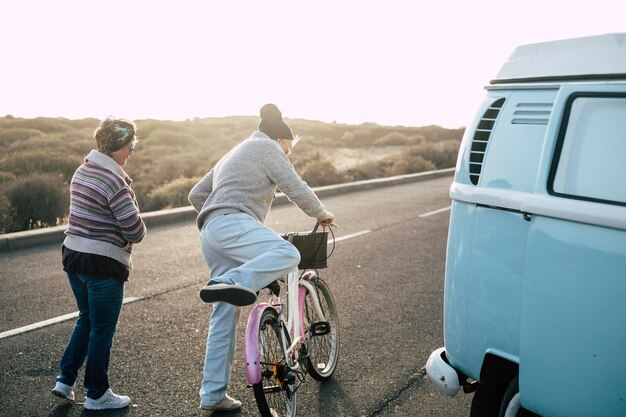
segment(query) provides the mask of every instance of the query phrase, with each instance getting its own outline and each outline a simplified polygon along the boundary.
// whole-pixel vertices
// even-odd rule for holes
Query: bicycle
[[[282,237],[291,240],[301,253],[301,263],[287,277],[287,305],[281,301],[279,279],[268,287],[271,299],[267,302],[257,304],[251,311],[246,328],[244,355],[248,386],[253,388],[255,399],[262,417],[294,417],[296,413],[296,393],[308,374],[317,381],[323,382],[331,377],[337,367],[339,348],[339,334],[338,315],[330,287],[320,278],[317,270],[326,267],[326,249],[328,232],[317,233],[318,223],[311,233],[288,233]],[[333,241],[333,253],[335,244],[334,234],[329,226]]]

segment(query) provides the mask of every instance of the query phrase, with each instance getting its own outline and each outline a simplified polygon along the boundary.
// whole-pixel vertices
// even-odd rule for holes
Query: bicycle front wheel
[[[258,339],[262,380],[258,383],[252,385],[255,398],[262,417],[295,417],[296,411],[295,377],[287,365],[281,340],[282,336],[288,346],[289,338],[282,323],[278,319],[278,313],[272,308],[266,308],[262,314],[260,321]]]
[[[339,321],[335,303],[329,287],[321,278],[317,277],[310,281],[313,285],[316,297],[308,291],[305,300],[304,313],[304,324],[308,334],[308,350],[307,365],[308,372],[315,380],[324,381],[331,377],[337,367],[339,348]],[[315,297],[319,302],[320,311],[315,307]],[[321,311],[323,317],[318,316]]]

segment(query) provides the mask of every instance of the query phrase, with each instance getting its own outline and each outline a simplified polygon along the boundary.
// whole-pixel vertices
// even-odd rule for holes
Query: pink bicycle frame
[[[255,384],[262,381],[259,346],[259,331],[260,321],[264,311],[268,308],[276,308],[268,303],[258,303],[252,310],[249,316],[247,324],[244,342],[244,359],[246,371],[246,377],[248,384]],[[299,284],[298,289],[299,330],[302,340],[305,340],[304,317],[303,313],[307,288]],[[315,271],[308,271],[303,275],[301,279],[309,280],[315,276]]]

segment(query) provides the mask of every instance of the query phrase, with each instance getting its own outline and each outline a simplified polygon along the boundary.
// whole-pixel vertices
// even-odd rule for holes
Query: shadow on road
[[[52,409],[48,415],[48,417],[67,417],[72,409],[73,403],[69,401],[67,401],[57,405]]]
[[[110,410],[93,411],[84,409],[80,412],[79,417],[125,417],[129,415],[129,408],[127,407],[122,409]],[[56,406],[49,412],[48,417],[68,417],[73,409],[77,404],[70,401],[66,401]]]
[[[344,390],[340,381],[333,379],[331,379],[320,384],[318,399],[319,406],[318,408],[320,417],[333,417],[345,415],[361,415],[358,405],[351,400],[348,393]]]

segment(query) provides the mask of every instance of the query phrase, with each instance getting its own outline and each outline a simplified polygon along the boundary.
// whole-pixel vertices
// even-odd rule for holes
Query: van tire
[[[505,391],[507,387],[506,383],[500,383],[499,381],[482,384],[479,384],[473,396],[470,413],[470,417],[499,417],[499,413]]]
[[[502,401],[500,406],[499,417],[539,417],[538,415],[530,411],[523,408],[519,402],[519,376],[516,376],[511,382],[508,387],[503,396]],[[517,411],[509,416],[505,415],[510,407],[512,413],[514,409]]]

